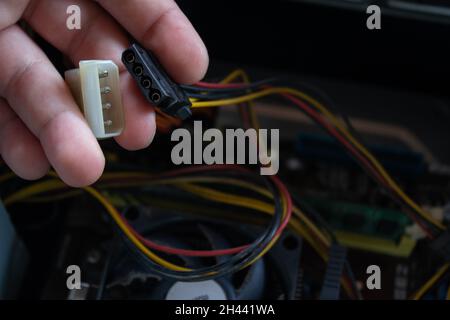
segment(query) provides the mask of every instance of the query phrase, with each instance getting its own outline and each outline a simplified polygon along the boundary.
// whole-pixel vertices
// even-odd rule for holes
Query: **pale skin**
[[[38,46],[17,26],[17,22],[23,19],[39,34],[66,55],[76,66],[81,59],[109,59],[114,61],[120,68],[122,97],[125,111],[126,129],[116,140],[119,145],[128,150],[135,150],[149,147],[156,130],[154,110],[141,95],[120,61],[121,54],[129,44],[126,31],[144,46],[154,52],[171,76],[177,81],[183,83],[192,83],[201,79],[207,70],[208,56],[205,46],[191,24],[173,0],[1,0],[0,5],[0,154],[6,164],[20,177],[31,180],[40,178],[53,168],[64,182],[73,187],[80,187],[92,184],[100,177],[104,169],[105,159],[98,143],[86,123],[62,77]],[[67,30],[66,25],[66,10],[69,5],[77,5],[81,8],[82,20],[81,30]]]

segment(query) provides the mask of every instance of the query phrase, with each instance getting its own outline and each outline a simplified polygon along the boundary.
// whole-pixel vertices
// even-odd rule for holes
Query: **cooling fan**
[[[146,299],[189,300],[193,299],[232,300],[283,299],[294,299],[298,290],[297,276],[299,272],[299,266],[301,247],[301,239],[294,235],[286,232],[266,256],[245,269],[230,275],[205,281],[185,282],[159,275],[134,254],[129,249],[121,240],[108,269],[102,299]],[[227,221],[190,219],[183,217],[177,217],[158,219],[149,219],[144,215],[135,213],[127,215],[129,223],[147,238],[162,245],[191,250],[214,250],[237,246],[250,242],[256,237],[261,230],[252,226],[238,226]],[[164,255],[165,259],[182,266],[193,268],[201,268],[225,261],[228,256],[214,257],[195,257]]]

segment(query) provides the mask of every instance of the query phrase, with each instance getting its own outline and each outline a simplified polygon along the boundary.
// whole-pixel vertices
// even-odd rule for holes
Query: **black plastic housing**
[[[172,116],[176,116],[184,120],[191,116],[191,103],[188,97],[182,88],[170,78],[161,65],[157,60],[152,53],[148,52],[135,42],[131,47],[124,51],[122,55],[122,61],[129,72],[135,80],[146,99],[165,113]]]

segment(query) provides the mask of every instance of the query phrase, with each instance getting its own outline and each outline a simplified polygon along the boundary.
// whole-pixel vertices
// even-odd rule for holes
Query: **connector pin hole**
[[[108,121],[104,121],[104,125],[107,126],[111,126],[113,122],[111,121],[113,120],[106,120]]]
[[[149,89],[151,86],[151,80],[149,78],[145,78],[144,79],[143,78],[141,82],[142,86],[146,89]]]
[[[127,52],[125,55],[125,61],[128,63],[133,63],[135,60],[135,56],[133,52]]]
[[[104,105],[103,103],[103,108],[104,110],[108,110],[112,107],[111,103],[105,103]]]
[[[160,102],[161,98],[161,95],[159,91],[157,90],[153,90],[151,91],[149,96],[152,102],[156,103]]]
[[[136,76],[141,76],[143,73],[143,67],[140,65],[136,65],[135,67],[134,65],[133,72],[134,72]]]

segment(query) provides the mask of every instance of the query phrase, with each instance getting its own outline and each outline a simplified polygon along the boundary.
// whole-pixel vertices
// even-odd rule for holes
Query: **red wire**
[[[191,250],[175,248],[158,244],[152,241],[147,239],[141,235],[133,228],[130,225],[123,217],[121,217],[122,221],[127,225],[130,230],[143,244],[152,249],[170,254],[185,256],[206,257],[229,255],[238,253],[247,248],[249,244],[233,248],[214,250]],[[286,214],[281,224],[275,234],[276,238],[280,235],[286,227],[292,215],[292,200],[288,191],[284,184],[275,176],[268,177],[272,180],[279,190],[282,195],[286,200]],[[221,170],[233,168],[242,171],[250,172],[250,171],[240,166],[220,165],[212,165],[210,166],[190,167],[172,171],[168,173],[163,174],[163,176],[174,176],[184,173],[193,173],[208,170],[206,171],[215,170]]]

